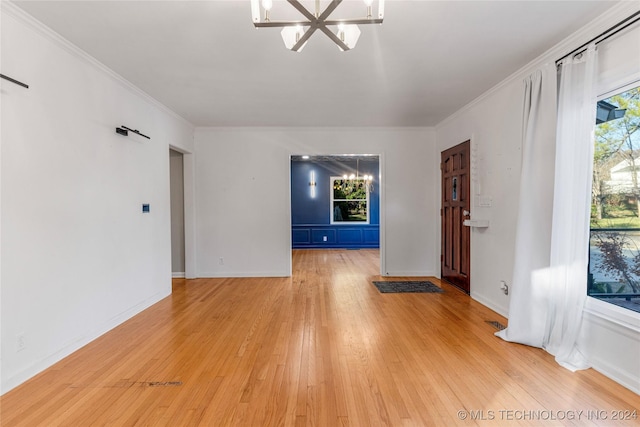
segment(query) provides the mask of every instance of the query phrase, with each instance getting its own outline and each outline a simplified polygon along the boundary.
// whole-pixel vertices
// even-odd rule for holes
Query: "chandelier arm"
[[[318,18],[319,21],[323,21],[327,19],[329,16],[339,5],[342,1],[343,0],[332,0],[331,2]]]
[[[318,28],[312,26],[305,32],[291,49],[293,51],[297,52],[306,42],[316,30]]]
[[[348,46],[337,36],[325,26],[322,26],[318,28],[324,33],[340,47],[343,51],[347,51],[350,50],[349,46]]]
[[[382,24],[383,20],[384,19],[355,18],[353,19],[347,19],[327,20],[323,23],[326,25],[338,25],[343,24],[347,25],[354,24],[360,25],[361,24]]]
[[[311,26],[312,22],[303,20],[297,21],[272,21],[265,22],[257,22],[253,25],[258,28],[288,27],[293,26]],[[325,21],[323,24],[328,26],[344,24],[347,25],[354,24],[358,25],[363,24],[382,24],[382,19],[364,19],[353,19],[335,20]]]
[[[309,21],[305,21],[301,20],[302,21],[270,21],[266,22],[254,23],[255,28],[263,28],[284,27],[307,26],[311,26],[313,24]]]
[[[315,21],[316,17],[310,12],[297,0],[287,0],[292,6],[308,19],[311,21]]]

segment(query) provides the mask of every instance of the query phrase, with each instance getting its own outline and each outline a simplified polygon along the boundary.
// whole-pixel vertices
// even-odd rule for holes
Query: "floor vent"
[[[486,321],[486,323],[494,327],[495,329],[500,330],[506,329],[506,326],[497,321]]]
[[[181,386],[183,383],[180,381],[170,381],[168,382],[147,382],[146,384],[150,387],[156,387],[175,386]]]

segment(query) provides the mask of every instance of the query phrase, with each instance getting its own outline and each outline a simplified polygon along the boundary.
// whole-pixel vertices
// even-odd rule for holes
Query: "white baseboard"
[[[621,370],[613,364],[597,358],[590,358],[589,361],[591,364],[593,369],[616,382],[627,388],[635,393],[640,395],[640,380],[627,374],[625,371]]]
[[[278,271],[262,272],[232,272],[228,271],[226,272],[201,272],[197,274],[197,278],[242,278],[265,277],[291,277],[291,272],[286,272],[288,273]]]
[[[78,337],[68,344],[64,346],[54,353],[42,358],[23,370],[8,378],[2,378],[2,382],[0,385],[0,395],[7,392],[33,377],[44,370],[108,332],[169,295],[170,293],[160,292],[108,320],[103,325],[88,331],[83,335]]]
[[[472,291],[470,295],[472,299],[473,299],[504,317],[508,318],[508,310],[505,309],[496,305],[490,300],[485,298],[481,295],[473,292]]]
[[[638,313],[604,302],[588,298],[584,313],[579,343],[593,369],[640,395],[640,368],[637,357],[640,352],[640,331],[638,317]],[[623,353],[619,349],[624,349]]]
[[[172,278],[185,278],[185,272],[172,272]]]
[[[389,271],[385,272],[384,276],[399,277],[435,277],[435,272],[428,270],[423,271]]]

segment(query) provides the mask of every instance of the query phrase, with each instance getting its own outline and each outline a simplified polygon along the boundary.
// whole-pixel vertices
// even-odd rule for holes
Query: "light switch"
[[[492,205],[492,198],[490,197],[485,197],[479,197],[478,200],[478,206],[481,207],[491,207]]]

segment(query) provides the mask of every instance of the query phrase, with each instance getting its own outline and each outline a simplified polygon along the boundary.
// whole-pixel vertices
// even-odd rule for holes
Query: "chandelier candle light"
[[[373,176],[366,174],[361,177],[359,174],[359,158],[356,161],[356,174],[349,174],[351,175],[344,174],[342,183],[343,189],[350,188],[353,190],[359,188],[362,183],[360,182],[363,181],[364,183],[364,187],[367,192],[374,192],[373,181]]]
[[[283,27],[281,34],[286,47],[291,50],[297,52],[301,51],[310,37],[316,30],[320,30],[333,40],[341,51],[346,51],[355,47],[361,32],[357,24],[382,24],[384,11],[384,0],[376,0],[378,8],[377,18],[374,18],[372,12],[374,0],[363,0],[366,7],[366,17],[360,18],[336,19],[327,19],[344,0],[331,0],[325,10],[320,12],[320,0],[315,0],[315,13],[311,12],[297,0],[288,0],[286,1],[304,16],[307,20],[291,21],[272,21],[270,15],[274,5],[273,0],[251,0],[253,23],[256,28],[269,27]],[[335,27],[335,34],[329,27]]]

